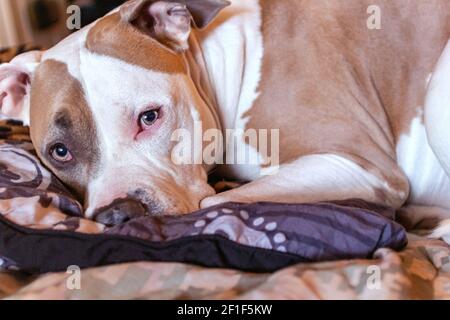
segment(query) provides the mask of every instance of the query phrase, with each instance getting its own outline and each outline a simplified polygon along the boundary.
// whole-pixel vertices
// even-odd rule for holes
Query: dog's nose
[[[134,200],[125,199],[116,201],[107,207],[99,210],[94,216],[95,216],[94,220],[109,227],[116,226],[124,223],[132,219],[146,215],[147,211],[144,205],[138,201]]]

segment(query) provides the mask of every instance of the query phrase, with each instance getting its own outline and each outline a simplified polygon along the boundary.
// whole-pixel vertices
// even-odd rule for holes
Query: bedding
[[[83,268],[139,261],[185,262],[208,267],[230,268],[256,272],[269,272],[301,262],[311,262],[361,258],[370,258],[377,249],[385,247],[400,250],[406,245],[406,234],[404,229],[392,220],[394,216],[394,211],[355,200],[343,202],[313,204],[309,205],[265,203],[246,204],[230,203],[179,217],[140,217],[112,228],[82,218],[82,207],[70,193],[37,159],[24,127],[14,122],[5,122],[0,130],[6,139],[0,146],[0,267],[31,273],[41,273],[63,271],[69,266],[76,265]]]
[[[66,188],[39,163],[30,142],[27,129],[13,121],[3,121],[0,125],[0,198],[1,245],[0,252],[0,298],[7,299],[433,299],[450,299],[450,249],[444,242],[422,238],[410,234],[407,248],[398,253],[407,243],[405,231],[393,221],[394,211],[355,201],[310,205],[292,205],[258,204],[253,208],[232,204],[206,212],[200,212],[182,221],[153,219],[144,229],[135,220],[117,228],[110,228],[81,218],[82,208]],[[91,238],[105,237],[107,244],[113,236],[123,239],[137,236],[142,241],[162,241],[182,236],[191,226],[206,229],[215,215],[240,220],[238,224],[244,229],[257,219],[243,219],[242,212],[258,215],[259,210],[280,210],[284,207],[290,210],[294,207],[300,213],[320,213],[322,218],[331,213],[333,219],[315,224],[327,226],[316,237],[325,239],[337,248],[327,251],[325,246],[312,246],[316,254],[311,255],[307,250],[289,248],[296,258],[285,252],[288,247],[277,242],[291,240],[272,232],[268,242],[265,227],[274,228],[267,221],[263,223],[259,252],[266,252],[266,258],[261,260],[251,258],[258,256],[245,248],[251,237],[238,237],[239,232],[234,232],[234,241],[230,241],[230,233],[216,228],[215,240],[236,242],[236,250],[249,256],[250,264],[241,268],[247,271],[203,267],[201,261],[185,261],[190,263],[147,262],[118,263],[87,261],[89,265],[106,265],[82,270],[81,290],[71,290],[67,287],[68,273],[49,273],[38,277],[40,272],[57,271],[67,264],[66,254],[60,265],[47,263],[63,251],[70,251],[74,248],[62,247],[53,253],[49,251],[39,253],[42,260],[34,261],[36,251],[41,249],[38,243],[49,239],[57,244],[61,234],[80,239],[80,243],[89,244]],[[365,217],[356,223],[367,224],[363,232],[370,240],[352,232],[351,224],[361,217]],[[0,61],[5,62],[24,49],[0,51]],[[367,285],[373,270],[380,270],[380,282],[374,288]],[[261,266],[261,261],[269,261],[281,256],[285,264]],[[220,256],[220,246],[212,240],[212,246]],[[28,243],[16,242],[17,237],[27,239]],[[16,262],[22,256],[26,256],[25,263]],[[340,261],[312,263],[327,259]],[[329,230],[336,236],[331,238]],[[174,223],[178,228],[169,227]]]
[[[200,299],[376,299],[382,300],[393,299],[450,299],[450,248],[444,242],[422,238],[410,234],[408,247],[399,253],[389,249],[378,249],[373,260],[361,259],[319,263],[301,263],[274,273],[249,273],[232,270],[204,268],[187,264],[138,262],[83,270],[81,274],[81,290],[69,290],[66,284],[71,274],[65,273],[52,273],[37,278],[15,273],[0,274],[0,298],[7,299],[169,299],[195,300]],[[367,286],[371,276],[377,268],[381,277],[379,285]]]

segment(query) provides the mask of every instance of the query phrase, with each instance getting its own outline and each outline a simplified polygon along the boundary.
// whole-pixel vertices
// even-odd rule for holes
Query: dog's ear
[[[122,19],[128,23],[131,23],[139,29],[175,51],[182,51],[188,49],[188,40],[191,30],[191,22],[199,29],[205,28],[217,15],[220,11],[231,3],[225,0],[165,0],[161,1],[155,0],[134,0],[122,6],[120,11]]]
[[[0,106],[1,114],[8,117],[24,121],[27,125],[29,121],[29,102],[27,100],[30,90],[31,79],[34,71],[40,60],[41,54],[40,52],[30,52],[16,57],[11,63],[7,63],[0,65]]]

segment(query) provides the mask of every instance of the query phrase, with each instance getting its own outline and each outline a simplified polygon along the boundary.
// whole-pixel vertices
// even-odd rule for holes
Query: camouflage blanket
[[[90,269],[81,271],[79,289],[70,285],[72,274],[63,273],[46,275],[36,279],[10,273],[0,273],[0,298],[7,299],[450,299],[450,247],[441,241],[428,240],[410,234],[410,243],[407,249],[399,253],[384,248],[377,252],[375,260],[346,261],[312,264],[300,264],[272,274],[254,274],[228,270],[202,268],[184,264],[148,263],[134,263]]]

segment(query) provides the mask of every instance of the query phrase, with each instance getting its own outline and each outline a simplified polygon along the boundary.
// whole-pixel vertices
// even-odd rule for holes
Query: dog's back
[[[285,163],[308,154],[335,153],[351,159],[369,171],[383,178],[399,195],[399,204],[409,192],[409,182],[418,180],[411,175],[416,173],[420,155],[434,158],[428,164],[439,165],[427,144],[424,127],[417,128],[419,137],[408,138],[415,123],[421,124],[427,85],[434,68],[450,36],[450,2],[446,0],[422,1],[384,1],[356,0],[345,1],[307,0],[303,1],[289,0],[280,1],[262,0],[260,4],[262,8],[264,51],[259,96],[249,113],[250,118],[247,128],[280,128],[281,141],[280,150],[281,162]],[[288,125],[287,121],[295,121],[296,126]],[[410,143],[416,144],[416,148],[411,150]],[[419,189],[428,189],[419,184]]]

